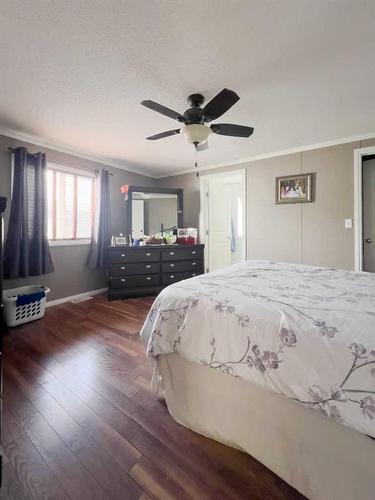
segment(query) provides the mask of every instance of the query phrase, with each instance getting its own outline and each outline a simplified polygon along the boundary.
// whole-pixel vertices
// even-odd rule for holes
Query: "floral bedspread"
[[[156,299],[144,324],[141,335],[150,356],[175,352],[187,360],[200,363],[214,369],[258,384],[266,389],[283,395],[319,412],[327,417],[375,437],[375,275],[368,273],[357,273],[331,269],[266,261],[249,261],[218,271],[173,284],[162,291]]]

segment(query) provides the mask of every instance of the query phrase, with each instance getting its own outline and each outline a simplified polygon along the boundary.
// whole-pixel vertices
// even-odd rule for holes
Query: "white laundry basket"
[[[39,319],[43,317],[45,313],[45,305],[47,296],[50,290],[48,287],[35,285],[36,286],[27,286],[3,291],[3,309],[5,321],[7,326],[11,327],[19,325]],[[17,298],[21,295],[29,295],[40,292],[45,291],[45,297],[40,298],[24,305],[17,305]]]

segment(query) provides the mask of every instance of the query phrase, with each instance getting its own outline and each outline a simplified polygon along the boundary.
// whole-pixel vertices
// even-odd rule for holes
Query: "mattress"
[[[184,360],[176,353],[158,356],[158,365],[164,394],[170,413],[177,422],[203,435],[247,452],[311,500],[375,500],[375,477],[374,473],[375,447],[372,439],[350,428],[321,417],[319,413],[311,411],[279,395],[262,389],[257,385],[242,379],[228,376],[199,364]],[[251,498],[260,497],[254,493]],[[289,497],[281,494],[280,498]]]
[[[165,288],[156,299],[140,332],[150,357],[176,352],[187,361],[199,363],[217,371],[252,382],[262,388],[282,395],[341,424],[347,425],[375,438],[375,276],[369,273],[359,273],[301,265],[264,261],[249,261],[215,272],[180,282]]]

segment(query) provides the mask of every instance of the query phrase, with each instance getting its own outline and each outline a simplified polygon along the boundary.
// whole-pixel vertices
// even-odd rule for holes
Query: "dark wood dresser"
[[[134,247],[109,247],[108,294],[110,300],[142,295],[157,294],[165,287],[173,283],[202,274],[204,270],[204,244],[194,245],[195,246],[181,245],[154,245]]]

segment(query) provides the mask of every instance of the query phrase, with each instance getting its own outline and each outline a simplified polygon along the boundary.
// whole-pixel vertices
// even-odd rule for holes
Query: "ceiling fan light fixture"
[[[187,125],[181,129],[180,134],[183,135],[186,141],[191,144],[198,144],[206,141],[212,132],[208,126],[201,124],[191,124]]]
[[[182,128],[170,130],[153,135],[146,138],[148,140],[153,141],[166,138],[178,134],[183,135],[188,143],[193,145],[198,152],[208,149],[208,138],[213,133],[218,135],[236,137],[248,138],[252,135],[254,128],[246,126],[233,124],[223,123],[207,125],[205,124],[220,117],[224,114],[241,98],[232,90],[224,88],[203,107],[205,99],[203,95],[199,93],[192,94],[188,98],[188,102],[191,107],[181,114],[154,101],[148,100],[141,101],[142,105],[158,113],[173,119],[183,124]]]

